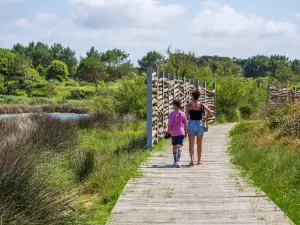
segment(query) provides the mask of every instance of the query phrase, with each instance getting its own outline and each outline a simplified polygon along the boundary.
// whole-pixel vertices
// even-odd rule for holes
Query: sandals
[[[190,161],[189,166],[194,166],[194,164],[195,163],[191,162]]]
[[[197,163],[197,165],[203,164],[202,163],[201,159],[200,162]]]

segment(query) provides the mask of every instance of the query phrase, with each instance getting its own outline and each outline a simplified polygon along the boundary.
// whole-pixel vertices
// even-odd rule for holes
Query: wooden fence
[[[186,104],[192,99],[191,95],[195,88],[201,86],[199,81],[192,80],[185,78],[180,78],[168,73],[160,72],[161,73],[154,72],[152,68],[148,68],[147,73],[147,148],[151,150],[153,145],[153,144],[157,143],[159,139],[163,138],[168,129],[168,118],[169,114],[173,109],[172,103],[174,99],[180,99],[183,107],[182,110],[185,110]],[[212,91],[207,90],[206,83],[204,80],[203,86],[201,90],[200,102],[206,104],[213,112],[212,116],[208,122],[208,123],[212,123],[216,121],[216,86],[214,82],[213,87]]]
[[[288,88],[284,88],[280,89],[275,87],[272,87],[268,86],[269,101],[269,105],[272,106],[276,106],[280,104],[295,102],[295,101],[300,102],[300,90],[296,90],[298,89],[295,87],[292,89]]]

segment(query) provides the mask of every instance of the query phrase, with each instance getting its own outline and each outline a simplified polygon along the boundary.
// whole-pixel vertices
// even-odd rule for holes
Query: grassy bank
[[[285,108],[271,113],[265,120],[257,122],[248,122],[242,123],[237,126],[230,132],[231,142],[230,152],[232,156],[233,163],[241,167],[244,175],[254,181],[255,186],[259,187],[286,213],[296,224],[300,224],[300,153],[299,148],[300,144],[300,140],[296,138],[291,129],[287,129],[289,121],[288,117],[296,119],[295,115],[300,113],[298,112],[292,113],[290,109],[288,114],[281,114],[288,111]]]
[[[145,145],[145,124],[133,118],[127,117],[123,118],[116,116],[104,114],[95,114],[89,117],[65,121],[41,115],[15,119],[0,119],[0,154],[1,158],[0,167],[0,214],[3,224],[105,224],[111,210],[128,180],[133,176],[138,175],[137,168],[146,157],[148,152],[143,150]]]

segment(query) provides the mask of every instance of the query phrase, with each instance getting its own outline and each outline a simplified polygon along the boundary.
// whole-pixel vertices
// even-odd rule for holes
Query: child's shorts
[[[194,136],[198,136],[196,137],[203,136],[204,134],[204,132],[205,130],[203,121],[197,120],[189,120],[188,125],[188,134]]]
[[[173,146],[182,145],[183,147],[184,136],[172,136],[172,144]]]

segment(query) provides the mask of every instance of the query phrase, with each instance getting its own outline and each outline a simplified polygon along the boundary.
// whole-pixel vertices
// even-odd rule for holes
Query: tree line
[[[50,46],[41,42],[31,42],[26,46],[19,44],[14,45],[11,49],[6,49],[0,48],[0,94],[21,94],[17,92],[25,92],[30,95],[43,95],[42,91],[51,92],[51,83],[64,81],[68,79],[75,79],[94,83],[97,87],[99,80],[113,80],[133,73],[137,74],[141,72],[145,72],[148,66],[171,73],[182,76],[198,79],[217,76],[226,76],[252,78],[260,78],[265,77],[286,83],[299,81],[300,77],[300,60],[297,59],[291,60],[286,56],[278,55],[267,56],[263,55],[258,55],[245,59],[215,56],[197,56],[192,52],[184,52],[180,50],[172,51],[169,46],[166,56],[159,52],[155,51],[151,51],[145,54],[142,58],[138,60],[138,67],[134,66],[130,59],[130,54],[120,49],[113,49],[102,52],[98,51],[95,47],[91,47],[87,52],[85,56],[78,59],[76,57],[76,52],[70,48],[57,43]]]

